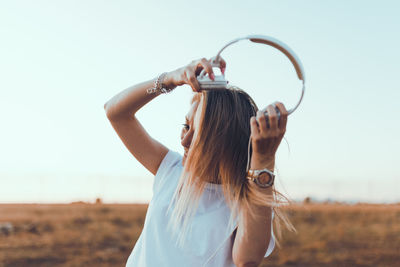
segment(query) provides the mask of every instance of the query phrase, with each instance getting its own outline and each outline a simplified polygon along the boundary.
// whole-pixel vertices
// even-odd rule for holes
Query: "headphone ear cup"
[[[281,115],[279,110],[276,106],[276,102],[272,103],[274,104],[271,104],[275,109],[277,115],[277,119],[279,123],[280,118],[280,114]],[[269,115],[267,111],[264,111],[264,114],[266,118],[267,126],[269,128],[270,128],[269,117]]]
[[[224,75],[216,75],[214,80],[211,80],[207,73],[207,76],[204,68],[199,75],[198,74],[197,79],[201,89],[203,90],[214,89],[228,89],[228,85],[229,81],[226,80]],[[215,66],[213,65],[213,67],[217,67]]]

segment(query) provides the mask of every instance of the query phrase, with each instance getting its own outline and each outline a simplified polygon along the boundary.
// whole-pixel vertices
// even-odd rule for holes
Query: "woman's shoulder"
[[[168,150],[167,154],[166,154],[161,162],[156,174],[156,176],[161,174],[175,167],[181,167],[182,165],[182,155],[177,152],[172,150]]]
[[[154,179],[153,192],[157,192],[159,187],[164,187],[163,184],[168,180],[168,184],[172,185],[171,181],[172,182],[179,179],[179,177],[183,169],[182,162],[182,155],[177,152],[169,149],[167,153],[164,157],[159,166]]]

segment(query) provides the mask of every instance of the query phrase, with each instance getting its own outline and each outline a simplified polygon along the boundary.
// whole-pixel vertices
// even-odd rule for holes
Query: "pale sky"
[[[152,175],[139,164],[123,145],[105,116],[103,105],[113,96],[131,85],[154,78],[161,72],[173,70],[201,57],[211,58],[230,40],[252,34],[270,35],[282,41],[293,49],[302,61],[307,79],[304,101],[296,112],[289,117],[286,138],[291,149],[283,142],[276,157],[279,174],[278,186],[292,198],[312,197],[324,199],[400,202],[399,124],[400,98],[400,53],[399,16],[400,4],[396,1],[122,1],[70,1],[3,1],[0,5],[0,95],[1,99],[0,164],[0,202],[36,202],[67,201],[100,197],[111,202],[148,201],[151,197]],[[246,90],[261,108],[277,100],[292,107],[300,93],[300,83],[289,60],[275,48],[243,41],[226,49],[222,55],[227,62],[226,78]],[[191,89],[184,85],[168,95],[162,95],[142,109],[137,116],[150,134],[172,150],[182,152],[179,133],[190,102]]]

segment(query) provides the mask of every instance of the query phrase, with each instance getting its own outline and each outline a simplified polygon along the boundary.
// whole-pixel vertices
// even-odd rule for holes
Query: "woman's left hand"
[[[275,154],[280,143],[285,133],[287,121],[288,113],[285,107],[282,103],[278,102],[277,101],[276,106],[280,113],[280,119],[278,119],[277,113],[273,105],[267,106],[266,111],[268,112],[269,122],[269,128],[267,125],[267,121],[263,111],[257,111],[257,117],[252,117],[250,121],[251,130],[252,146],[251,169],[274,168]]]

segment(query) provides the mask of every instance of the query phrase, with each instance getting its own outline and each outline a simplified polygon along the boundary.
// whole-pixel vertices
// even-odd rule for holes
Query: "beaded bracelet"
[[[176,87],[170,88],[166,88],[164,84],[163,85],[163,81],[167,72],[165,72],[158,75],[156,81],[155,79],[154,86],[152,87],[147,89],[147,93],[149,94],[158,93],[156,92],[163,93],[168,93],[174,89]]]

